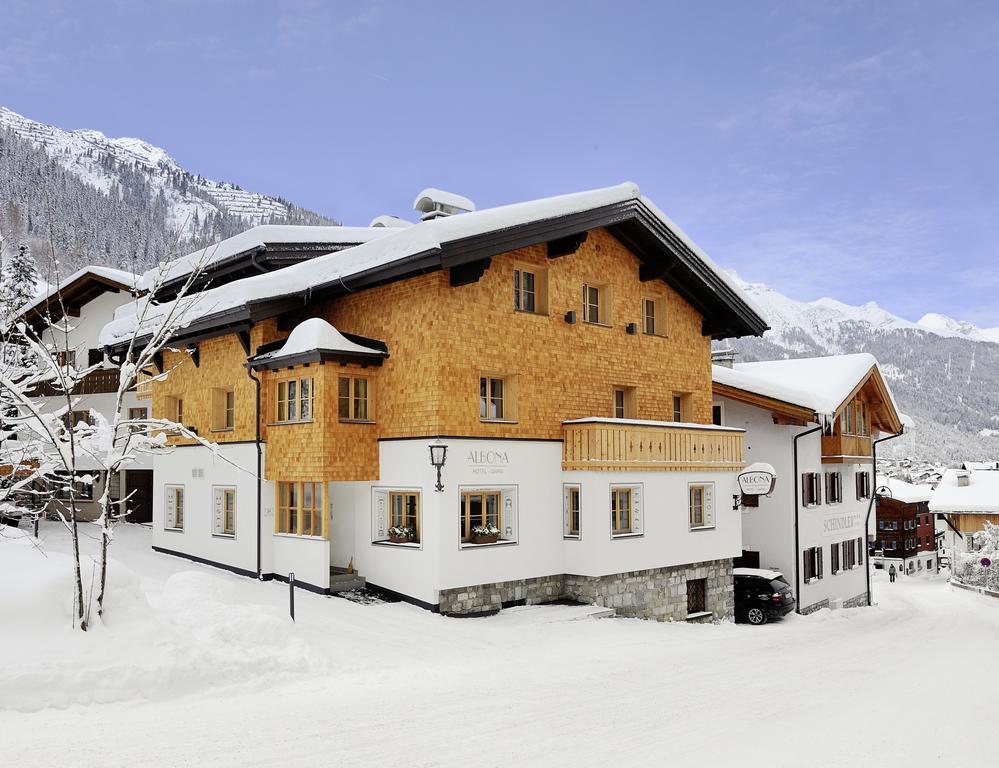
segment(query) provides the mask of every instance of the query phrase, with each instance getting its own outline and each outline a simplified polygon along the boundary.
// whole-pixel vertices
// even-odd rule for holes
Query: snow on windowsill
[[[421,542],[392,542],[386,539],[385,540],[372,541],[372,545],[379,546],[383,546],[397,548],[418,549],[422,548]]]
[[[581,538],[579,534],[564,534],[562,539],[568,540],[572,540],[577,541]]]
[[[713,530],[717,527],[714,524],[709,526],[690,526],[689,530],[692,532],[698,531],[709,530]]]
[[[643,537],[645,533],[641,532],[634,532],[632,533],[612,534],[612,539],[625,539]]]
[[[504,540],[502,539],[495,542],[484,544],[476,544],[472,542],[462,542],[459,549],[466,549],[487,548],[508,545],[515,545],[519,542],[515,540]]]
[[[183,534],[184,530],[181,526],[180,528],[174,527],[168,527],[164,526],[163,530],[169,532],[179,532]]]
[[[235,534],[217,533],[212,532],[212,538],[219,538],[224,539],[235,540]]]

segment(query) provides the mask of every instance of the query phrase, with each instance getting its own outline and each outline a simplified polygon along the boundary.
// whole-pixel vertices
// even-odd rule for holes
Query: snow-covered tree
[[[999,526],[985,520],[983,530],[974,534],[974,545],[977,551],[966,553],[960,553],[954,566],[954,574],[958,580],[964,583],[977,586],[984,586],[995,590],[999,585],[999,574],[990,572],[999,569]],[[980,561],[984,558],[988,558],[993,564],[988,568],[983,567]]]
[[[101,364],[77,369],[68,343],[74,321],[61,306],[59,285],[53,287],[56,300],[44,319],[45,331],[17,318],[2,331],[6,343],[22,346],[30,352],[28,365],[14,359],[0,367],[0,400],[5,406],[0,445],[0,468],[9,467],[10,492],[0,487],[0,510],[5,497],[11,506],[27,487],[41,484],[57,499],[49,507],[68,529],[72,542],[74,569],[74,610],[77,626],[85,631],[90,623],[90,600],[85,597],[81,572],[78,496],[98,476],[93,467],[110,478],[145,454],[169,449],[166,436],[178,433],[213,449],[217,447],[178,423],[162,419],[130,419],[123,417],[126,393],[134,389],[142,377],[165,378],[171,372],[155,370],[154,361],[186,323],[185,318],[199,297],[189,290],[202,271],[198,263],[174,301],[162,304],[155,298],[166,277],[166,266],[162,264],[150,291],[134,298],[135,317],[129,334],[116,340],[123,351],[119,367],[119,380],[111,417],[93,410],[88,421],[72,419],[86,401],[77,394],[81,381]],[[101,513],[97,521],[101,531],[97,603],[98,615],[102,614],[107,577],[107,556],[115,525],[125,518],[128,498],[112,500],[107,486],[99,501]],[[60,403],[53,411],[33,394],[43,382],[48,390],[56,392]]]

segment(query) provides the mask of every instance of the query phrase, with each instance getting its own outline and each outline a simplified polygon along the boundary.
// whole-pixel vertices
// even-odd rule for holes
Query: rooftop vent
[[[425,221],[445,216],[461,213],[471,212],[475,210],[475,204],[466,197],[434,188],[427,188],[418,195],[414,203],[414,210],[421,212],[421,219]]]
[[[412,222],[406,220],[396,216],[390,215],[379,215],[372,220],[369,225],[370,228],[380,227],[389,228],[404,228],[412,226]]]
[[[734,362],[737,354],[734,350],[729,348],[730,349],[718,349],[712,351],[712,363],[729,369],[733,368]]]

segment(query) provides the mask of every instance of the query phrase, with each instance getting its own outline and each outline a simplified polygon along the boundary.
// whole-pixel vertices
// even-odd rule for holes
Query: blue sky
[[[279,196],[352,224],[364,224],[380,212],[408,216],[416,192],[431,185],[468,195],[481,207],[634,180],[718,262],[798,299],[830,296],[855,304],[873,300],[910,320],[934,310],[987,326],[999,326],[999,3],[951,2],[510,2],[495,3],[172,0],[93,3],[4,0],[0,68],[0,103],[31,118],[69,128],[94,128],[113,136],[138,136],[164,148],[189,170]]]

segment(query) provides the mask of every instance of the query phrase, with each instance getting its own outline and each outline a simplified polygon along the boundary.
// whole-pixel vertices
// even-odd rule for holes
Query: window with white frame
[[[460,489],[459,518],[459,539],[462,547],[516,542],[518,537],[517,490],[515,486],[490,488],[472,487]]]
[[[235,536],[236,530],[236,487],[213,486],[213,533],[217,536]]]
[[[612,537],[625,537],[643,534],[643,490],[641,485],[616,485],[610,487],[610,513],[611,533]]]
[[[184,497],[184,486],[180,485],[165,485],[164,512],[164,528],[168,530],[176,530],[180,531],[184,529],[184,514],[185,510]]]
[[[693,530],[711,528],[715,527],[714,508],[714,483],[690,484],[688,488],[688,496],[689,528]]]
[[[581,489],[579,485],[563,485],[563,538],[580,539],[581,517]]]

